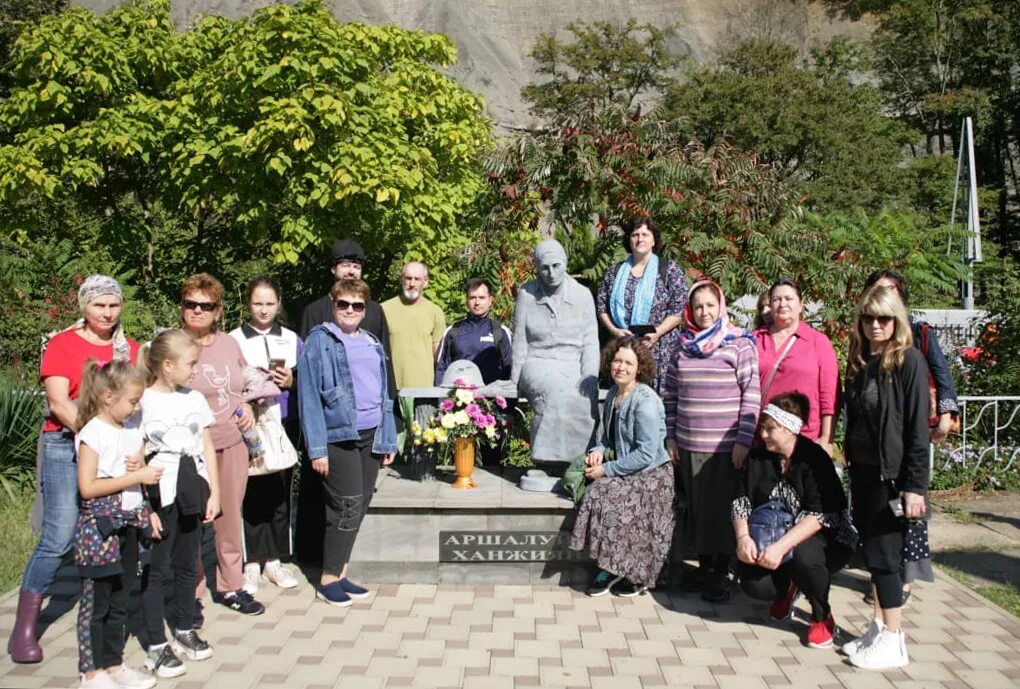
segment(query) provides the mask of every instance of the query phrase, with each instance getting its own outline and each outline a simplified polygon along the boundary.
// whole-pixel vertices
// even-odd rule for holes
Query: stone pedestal
[[[520,470],[497,468],[477,468],[473,476],[479,487],[467,492],[452,488],[453,473],[439,469],[436,481],[420,482],[404,477],[406,466],[382,469],[368,514],[363,522],[352,557],[352,569],[360,580],[382,583],[440,583],[454,585],[500,584],[549,584],[582,585],[588,582],[593,568],[585,554],[566,549],[576,512],[572,501],[554,493],[530,493],[517,488]]]

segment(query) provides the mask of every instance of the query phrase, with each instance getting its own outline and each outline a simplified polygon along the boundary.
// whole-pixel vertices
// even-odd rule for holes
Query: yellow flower
[[[435,441],[439,444],[443,444],[446,443],[448,439],[448,435],[444,430],[440,429],[436,429],[436,436],[437,440]]]

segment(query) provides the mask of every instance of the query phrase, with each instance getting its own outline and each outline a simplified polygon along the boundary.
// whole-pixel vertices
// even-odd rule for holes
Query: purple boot
[[[45,594],[33,593],[22,590],[20,592],[15,625],[8,643],[8,651],[15,663],[37,663],[42,661],[43,657],[42,650],[37,641],[35,633],[36,626],[43,600]]]

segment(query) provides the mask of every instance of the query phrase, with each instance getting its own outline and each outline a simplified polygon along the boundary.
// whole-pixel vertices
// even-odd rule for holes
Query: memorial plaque
[[[509,562],[587,561],[585,552],[568,549],[571,533],[569,531],[439,531],[439,561],[464,563],[475,562],[493,563]]]

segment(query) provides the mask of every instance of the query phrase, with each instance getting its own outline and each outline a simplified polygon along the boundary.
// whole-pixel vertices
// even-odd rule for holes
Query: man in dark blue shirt
[[[468,316],[449,327],[444,334],[437,357],[436,384],[440,384],[447,367],[454,361],[463,359],[473,361],[480,370],[485,383],[509,379],[512,360],[510,330],[489,315],[493,302],[492,290],[485,278],[471,278],[466,285]]]

